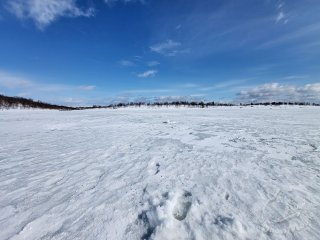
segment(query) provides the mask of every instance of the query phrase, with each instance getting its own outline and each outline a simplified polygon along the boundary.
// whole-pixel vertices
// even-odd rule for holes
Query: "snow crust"
[[[147,239],[320,239],[320,107],[246,107],[220,107],[205,109],[146,109],[91,110],[66,112],[43,110],[12,110],[0,112],[0,239]]]

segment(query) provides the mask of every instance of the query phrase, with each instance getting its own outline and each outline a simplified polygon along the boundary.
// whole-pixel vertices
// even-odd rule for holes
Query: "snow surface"
[[[320,107],[245,107],[220,107],[205,109],[177,109],[173,108],[145,109],[92,110],[67,112],[42,110],[18,110],[0,111],[0,239],[168,239],[320,239]]]

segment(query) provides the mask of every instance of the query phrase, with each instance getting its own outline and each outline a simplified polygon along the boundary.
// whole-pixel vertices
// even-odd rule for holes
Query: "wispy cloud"
[[[82,85],[84,86],[79,86],[78,89],[86,91],[91,91],[96,89],[96,86],[90,85]]]
[[[177,87],[184,88],[195,88],[199,87],[199,84],[191,83],[183,83],[185,84],[181,84]]]
[[[1,88],[12,89],[22,89],[29,88],[34,86],[34,83],[31,81],[20,76],[9,73],[4,71],[0,71],[0,86]]]
[[[159,54],[167,56],[175,56],[179,53],[185,51],[180,49],[181,45],[181,43],[169,39],[164,42],[156,44],[152,46],[150,46],[150,50]]]
[[[276,19],[276,21],[277,23],[285,19],[285,15],[284,12],[280,11],[277,16]]]
[[[121,66],[126,67],[131,67],[137,65],[133,62],[128,60],[122,60],[119,62]]]
[[[157,73],[159,71],[155,70],[149,70],[147,71],[146,71],[137,75],[138,77],[143,78],[154,77]]]
[[[123,91],[123,93],[132,94],[148,94],[165,93],[177,91],[174,89],[163,89],[159,88],[161,89],[134,89]]]
[[[150,61],[146,64],[150,67],[153,67],[158,65],[161,64],[157,61]]]
[[[284,10],[285,4],[284,2],[280,2],[280,3],[276,5],[277,13],[277,14],[275,18],[275,22],[277,23],[281,23],[285,24],[288,23],[289,20],[287,15]]]
[[[282,79],[289,80],[302,79],[306,79],[310,77],[307,75],[290,75],[285,77]]]
[[[132,3],[137,2],[142,4],[146,4],[146,0],[104,0],[106,4],[107,3],[109,5],[111,5],[115,3],[120,2],[127,4],[128,3]]]
[[[212,85],[199,88],[199,90],[204,91],[210,91],[214,90],[229,89],[233,87],[239,86],[251,80],[253,80],[253,78],[250,78],[246,79],[241,79],[225,81],[217,83]]]
[[[197,101],[195,102],[203,101],[204,99],[203,95],[199,95],[195,94],[194,95],[180,96],[182,95],[172,96],[162,96],[154,97],[153,100],[155,102],[166,102],[183,101],[190,101],[188,102]]]
[[[84,102],[84,100],[79,98],[76,98],[69,97],[61,99],[62,102],[65,103],[73,105],[78,105]]]
[[[308,37],[312,36],[314,34],[318,34],[320,30],[320,24],[318,23],[315,23],[305,26],[302,27],[297,30],[294,31],[275,38],[260,45],[258,48],[267,48],[279,45],[288,43],[288,42],[302,39]]]
[[[33,92],[50,92],[73,91],[77,90],[84,91],[91,91],[97,88],[95,87],[97,86],[89,85],[83,85],[77,86],[60,84],[40,83],[20,75],[20,74],[13,73],[1,70],[0,71],[0,89],[15,90],[22,91],[30,93]]]
[[[272,83],[270,84],[266,84],[259,86],[243,90],[238,93],[237,100],[243,102],[258,102],[281,101],[289,101],[310,102],[316,102],[316,103],[320,102],[320,83],[307,84],[303,86],[284,85],[277,83]]]
[[[90,17],[94,15],[94,8],[81,9],[77,4],[77,0],[7,0],[7,9],[17,17],[20,19],[32,19],[36,25],[39,29],[43,29],[61,17]]]

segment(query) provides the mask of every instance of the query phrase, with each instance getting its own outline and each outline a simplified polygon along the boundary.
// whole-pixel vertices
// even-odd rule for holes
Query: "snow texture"
[[[284,107],[224,107],[205,109],[178,109],[174,108],[146,109],[88,110],[67,112],[43,110],[16,110],[0,111],[0,240],[40,239],[207,239],[320,239],[320,107]]]

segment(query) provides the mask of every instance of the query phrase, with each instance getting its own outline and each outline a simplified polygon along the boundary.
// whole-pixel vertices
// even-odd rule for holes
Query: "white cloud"
[[[93,8],[82,9],[77,6],[77,0],[7,0],[7,9],[17,17],[21,19],[32,19],[35,23],[38,28],[43,29],[50,24],[56,20],[61,17],[89,17],[93,16],[94,12]]]
[[[154,77],[157,73],[159,71],[155,70],[149,70],[147,71],[146,71],[137,75],[139,77],[143,78]]]
[[[150,50],[153,52],[154,52],[167,56],[174,56],[181,52],[183,51],[179,50],[180,46],[181,48],[181,44],[180,42],[176,42],[172,40],[167,40],[167,41],[150,46]]]
[[[81,90],[88,91],[90,91],[95,90],[96,86],[90,85],[85,85],[77,87]]]
[[[127,60],[121,60],[120,63],[121,66],[126,67],[130,67],[135,66],[135,63],[131,61]]]
[[[151,61],[146,64],[150,67],[153,67],[158,65],[161,64],[157,61]]]
[[[272,83],[270,84],[263,84],[265,85],[255,87],[240,91],[238,94],[238,100],[241,102],[259,102],[282,101],[292,101],[305,102],[320,103],[320,83],[307,84],[301,87],[296,86],[292,85],[282,85],[278,83]]]

